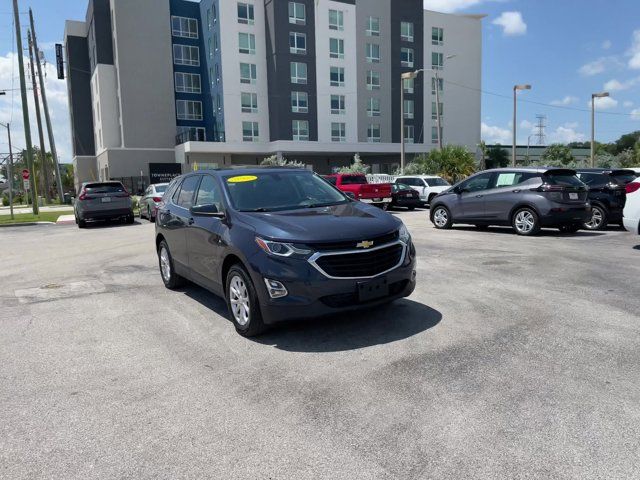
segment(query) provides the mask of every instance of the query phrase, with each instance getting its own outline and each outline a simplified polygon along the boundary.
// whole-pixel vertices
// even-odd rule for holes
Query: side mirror
[[[203,205],[193,206],[190,209],[190,213],[194,216],[213,217],[220,218],[224,218],[225,216],[224,212],[220,212],[215,204],[207,204]]]
[[[345,195],[351,199],[356,200],[356,197],[354,193],[349,191],[350,192],[344,192]]]
[[[471,191],[467,188],[463,187],[456,187],[454,190],[455,193],[458,194],[467,193]]]

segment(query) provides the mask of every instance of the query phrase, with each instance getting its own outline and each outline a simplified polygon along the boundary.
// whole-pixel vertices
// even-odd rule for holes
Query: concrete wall
[[[106,148],[120,147],[121,143],[120,131],[117,113],[117,93],[115,69],[112,65],[98,64],[93,74],[91,82],[94,128],[96,142],[96,152],[98,156]]]
[[[95,156],[74,156],[72,162],[74,173],[74,184],[75,190],[77,193],[82,182],[95,181],[99,179],[96,158]]]
[[[171,149],[164,150],[124,149],[107,149],[97,156],[97,167],[98,175],[101,180],[107,180],[110,178],[132,177],[140,176],[141,170],[144,176],[149,176],[149,163],[175,163],[175,152]]]

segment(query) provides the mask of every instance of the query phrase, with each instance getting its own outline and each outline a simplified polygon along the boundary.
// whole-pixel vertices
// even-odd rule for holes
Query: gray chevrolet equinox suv
[[[591,215],[591,208],[587,198],[589,189],[577,178],[575,170],[556,168],[503,168],[483,171],[468,178],[435,197],[432,203],[430,217],[436,228],[447,229],[456,223],[475,225],[479,228],[485,228],[490,225],[511,225],[519,235],[535,235],[543,227],[555,227],[564,232],[575,232],[581,228],[582,223],[589,220]]]

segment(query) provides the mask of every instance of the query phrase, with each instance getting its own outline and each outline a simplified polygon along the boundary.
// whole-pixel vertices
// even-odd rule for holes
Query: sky
[[[640,129],[640,0],[424,0],[426,8],[442,12],[486,14],[483,24],[482,138],[489,143],[511,144],[512,90],[514,84],[531,83],[532,90],[518,94],[518,143],[526,145],[529,135],[535,132],[536,114],[546,115],[546,143],[589,140],[590,134],[590,93],[608,90],[612,97],[599,101],[596,122],[596,138],[601,141],[613,141],[623,134]],[[84,19],[88,0],[19,0],[23,38],[26,38],[29,6],[33,9],[39,43],[47,59],[46,88],[59,155],[62,162],[71,162],[70,132],[65,81],[56,80],[54,44],[63,40],[65,19]],[[6,96],[0,96],[0,123],[11,122],[15,147],[24,148],[24,140],[11,0],[0,0],[0,90],[9,90]],[[34,144],[38,144],[33,104],[33,92],[29,91],[31,130]],[[0,156],[8,151],[5,130],[0,128]]]

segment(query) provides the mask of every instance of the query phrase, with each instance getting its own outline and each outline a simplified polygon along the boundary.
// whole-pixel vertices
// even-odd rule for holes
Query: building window
[[[381,132],[380,125],[378,124],[369,124],[367,130],[367,141],[370,143],[380,143],[381,139]]]
[[[176,37],[191,38],[198,38],[198,23],[196,19],[174,16],[173,15],[171,19],[172,23],[172,35]]]
[[[300,62],[291,62],[290,66],[291,72],[291,83],[296,84],[307,84],[307,64]]]
[[[369,117],[375,117],[380,116],[380,99],[371,97],[368,101],[367,109],[367,113]]]
[[[368,16],[367,23],[366,35],[369,36],[379,36],[380,34],[380,21],[379,17]]]
[[[345,101],[345,95],[331,95],[330,100],[330,110],[331,114],[346,114]]]
[[[346,142],[346,123],[341,123],[335,122],[331,124],[331,142]]]
[[[239,53],[246,54],[256,54],[256,48],[255,35],[248,33],[242,33],[242,31],[239,35]]]
[[[220,81],[220,68],[219,64],[216,63],[215,66],[215,77],[216,83],[219,83]]]
[[[402,41],[413,42],[414,40],[414,24],[410,22],[401,22],[401,39]]]
[[[438,129],[436,126],[432,126],[432,131],[431,140],[433,144],[439,143],[438,142]],[[443,129],[442,131],[442,126],[440,129],[440,133],[442,136]]]
[[[330,9],[329,12],[329,29],[333,30],[344,31],[344,18],[343,11]]]
[[[292,139],[295,141],[309,141],[309,122],[306,120],[292,120]]]
[[[201,78],[199,74],[186,73],[180,72],[176,72],[174,76],[175,82],[175,91],[181,93],[190,93],[201,94]]]
[[[408,67],[412,68],[414,65],[414,50],[411,48],[401,48],[401,65],[404,67]]]
[[[380,73],[375,71],[371,70],[367,72],[367,89],[370,90],[379,90],[380,88]]]
[[[403,79],[403,87],[404,93],[409,94],[413,94],[414,92],[414,78],[410,78],[406,79]]]
[[[292,113],[308,113],[308,95],[306,92],[293,91],[291,94],[291,109]]]
[[[257,68],[255,64],[245,63],[240,63],[240,83],[247,84],[255,84],[257,79]]]
[[[404,139],[406,143],[414,143],[414,126],[412,125],[405,125],[404,128]]]
[[[196,66],[200,66],[199,48],[194,46],[182,45],[173,45],[174,60],[174,64],[179,65]]]
[[[209,58],[212,58],[213,56],[212,41],[212,37],[209,37],[207,40],[209,56]]]
[[[178,135],[183,142],[192,141],[206,141],[205,128],[201,127],[189,127],[179,126],[177,129]]]
[[[344,39],[329,38],[330,46],[330,58],[344,59]]]
[[[223,105],[222,98],[220,94],[217,94],[216,97],[216,107],[218,111],[222,111]]]
[[[436,93],[436,80],[433,76],[431,80],[432,90],[432,94],[435,95]],[[438,78],[438,83],[439,91],[442,92],[443,90],[444,81],[442,78]]]
[[[240,1],[237,5],[237,9],[238,23],[243,24],[254,25],[255,20],[254,13],[254,5],[247,3],[240,3]]]
[[[345,84],[345,75],[343,67],[335,67],[331,66],[330,69],[330,86],[343,87]]]
[[[289,16],[289,23],[299,25],[306,25],[306,8],[304,4],[297,2],[289,2],[288,6]]]
[[[251,93],[241,92],[241,109],[243,113],[258,113],[258,102],[256,93]]]
[[[443,29],[438,27],[432,27],[432,45],[436,45],[441,46],[443,45]]]
[[[218,35],[215,33],[214,32],[213,39],[213,47],[215,52],[217,52],[219,49]]]
[[[290,53],[295,54],[306,54],[306,34],[297,32],[290,32],[289,39]]]
[[[438,70],[442,70],[443,68],[443,53],[433,52],[432,53],[432,69]]]
[[[177,100],[176,102],[177,120],[195,120],[199,121],[203,119],[202,108],[202,104],[200,101],[182,100]]]
[[[380,63],[380,47],[378,44],[368,43],[366,45],[366,58],[367,62],[372,63]]]
[[[259,139],[259,126],[258,122],[249,122],[243,121],[242,123],[243,141],[248,142],[257,142]]]
[[[436,106],[436,102],[432,102],[432,118],[433,120],[437,120],[438,112],[440,116],[442,119],[443,113],[443,103],[441,102],[438,104],[439,112],[437,111]]]
[[[207,9],[207,26],[210,31],[212,28],[212,13],[211,9]]]
[[[405,98],[404,103],[404,118],[407,119],[413,119],[414,117],[414,101],[412,100],[406,100]]]

